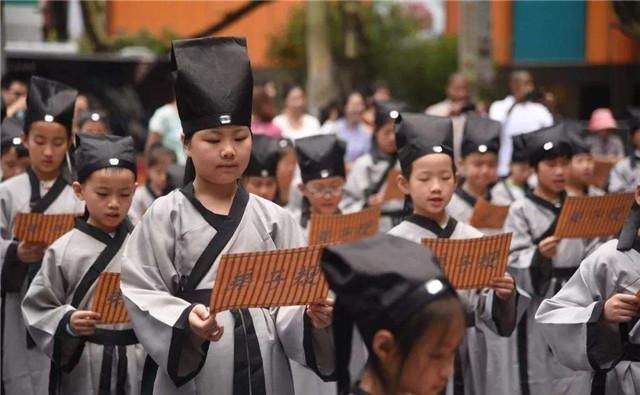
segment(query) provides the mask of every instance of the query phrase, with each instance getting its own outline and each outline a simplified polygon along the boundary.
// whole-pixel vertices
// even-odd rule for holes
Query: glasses
[[[339,185],[329,186],[323,187],[315,186],[311,185],[306,187],[306,190],[313,195],[318,196],[324,196],[328,195],[333,196],[338,196],[342,193],[344,185]]]

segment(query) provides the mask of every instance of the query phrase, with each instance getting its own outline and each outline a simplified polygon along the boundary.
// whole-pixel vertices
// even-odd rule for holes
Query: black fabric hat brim
[[[303,183],[318,179],[324,179],[337,176],[346,178],[346,170],[344,160],[344,156],[346,152],[346,144],[334,135],[318,135],[300,139],[296,141],[295,147]]]
[[[25,119],[24,131],[28,134],[31,129],[32,124],[39,121],[59,123],[66,128],[68,134],[71,133],[75,107],[75,102],[78,94],[76,90],[62,83],[37,76],[32,76],[27,97],[27,108]]]
[[[77,173],[77,179],[81,183],[87,180],[90,175],[96,171],[107,168],[121,168],[131,170],[136,176],[137,172],[136,154],[132,137],[121,137],[110,135],[100,135],[100,136],[84,134],[77,135],[77,148],[75,152],[75,165]]]
[[[174,86],[178,111],[185,136],[190,137],[197,131],[217,128],[230,125],[251,127],[253,84],[253,77],[244,37],[205,37],[202,38],[172,41],[171,60],[175,82]]]

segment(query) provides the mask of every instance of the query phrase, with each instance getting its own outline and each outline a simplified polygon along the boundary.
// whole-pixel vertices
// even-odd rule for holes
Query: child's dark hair
[[[156,143],[151,146],[148,151],[145,158],[146,165],[149,169],[149,167],[153,167],[161,163],[164,158],[168,157],[172,157],[172,159],[175,163],[175,153],[171,150],[167,148],[160,143]]]
[[[409,180],[410,177],[412,172],[412,164],[407,167],[402,166],[401,171],[402,174],[405,179]],[[457,173],[457,169],[454,158],[450,156],[452,165],[452,171],[454,175]]]
[[[572,149],[570,145],[565,143],[561,143],[554,146],[554,147],[548,150],[543,150],[541,149],[535,152],[532,152],[529,156],[529,163],[536,171],[539,163],[545,160],[551,160],[559,158],[571,159],[573,155]]]
[[[454,294],[450,294],[428,304],[414,314],[403,324],[392,332],[401,358],[401,363],[400,373],[414,345],[423,338],[428,331],[438,328],[438,332],[429,336],[437,336],[440,340],[450,332],[454,317],[458,314],[464,317],[462,304]],[[381,362],[374,352],[370,352],[367,364],[369,365],[385,389],[386,393],[395,393],[401,377],[386,377]]]
[[[0,156],[3,156],[11,150],[11,148],[15,148],[16,149],[16,153],[18,158],[28,157],[29,153],[27,149],[22,145],[6,144],[2,144]]]

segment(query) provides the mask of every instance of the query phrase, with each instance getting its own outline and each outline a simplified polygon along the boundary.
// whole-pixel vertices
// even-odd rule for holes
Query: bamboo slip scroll
[[[53,214],[31,213],[17,213],[14,229],[14,236],[19,240],[30,243],[36,243],[49,245],[63,235],[71,230],[74,226],[74,220],[77,214]]]
[[[422,244],[430,248],[439,259],[442,267],[453,286],[457,289],[475,289],[488,287],[493,279],[504,275],[507,266],[512,234],[506,233],[498,235],[469,239],[423,239]]]
[[[622,227],[634,200],[634,193],[615,193],[610,195],[580,197],[572,196],[567,198],[563,205],[554,234],[557,238],[582,238],[605,237],[617,234]]]
[[[502,229],[508,215],[510,206],[502,206],[491,204],[485,199],[482,198],[477,200],[476,204],[474,205],[473,212],[470,222],[471,225],[479,229]]]
[[[211,296],[210,309],[213,313],[232,309],[258,307],[265,308],[294,305],[305,305],[328,296],[328,285],[320,268],[320,262],[323,246],[318,245],[302,248],[224,255],[221,260]]]
[[[108,272],[102,272],[99,277],[94,295],[94,298],[91,310],[101,314],[100,324],[116,324],[129,322],[129,317],[122,296],[120,288],[120,273]]]
[[[380,207],[370,207],[359,212],[350,214],[312,215],[310,219],[309,245],[323,245],[335,243],[346,243],[368,238],[373,237],[377,234],[381,211]]]

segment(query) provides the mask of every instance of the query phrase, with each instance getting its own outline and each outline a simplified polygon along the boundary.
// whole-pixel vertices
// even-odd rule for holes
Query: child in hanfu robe
[[[332,315],[331,300],[320,300],[310,305],[273,308],[243,308],[211,314],[208,308],[221,257],[226,254],[301,247],[305,238],[291,215],[274,203],[246,192],[239,181],[249,162],[252,143],[250,130],[253,81],[245,39],[230,37],[209,37],[196,39],[174,41],[172,47],[172,64],[176,77],[175,89],[178,109],[185,137],[184,143],[188,157],[184,187],[156,200],[133,232],[126,248],[122,270],[122,291],[135,331],[149,356],[145,363],[142,386],[142,394],[202,394],[225,395],[237,394],[290,395],[294,393],[289,358],[313,370],[319,375],[328,378],[334,373],[334,349],[331,329]]]
[[[587,371],[593,373],[591,395],[632,395],[640,392],[640,326],[638,322],[640,303],[636,294],[640,291],[640,239],[637,232],[640,227],[640,187],[636,186],[636,203],[635,203],[619,237],[602,245],[582,262],[578,270],[555,296],[543,301],[536,314],[536,319],[544,336],[560,363],[577,371]]]
[[[398,144],[398,152],[403,174],[399,180],[399,187],[405,194],[410,196],[414,206],[414,212],[402,222],[387,233],[419,243],[425,238],[473,238],[482,237],[482,233],[471,226],[458,221],[447,214],[445,209],[455,190],[455,169],[452,147],[452,125],[450,119],[419,114],[401,114],[400,123],[396,127],[396,140]],[[515,327],[518,305],[521,299],[515,290],[513,278],[506,274],[493,280],[492,289],[462,290],[457,291],[465,307],[467,326],[465,339],[458,352],[454,374],[447,389],[447,394],[482,394],[487,380],[509,379],[486,376],[486,353],[483,333],[479,328],[479,323],[483,323],[484,327],[502,336],[509,336]]]
[[[27,101],[27,109],[22,142],[28,150],[31,164],[27,171],[0,184],[0,266],[1,270],[0,293],[1,304],[0,331],[1,342],[0,347],[1,360],[0,373],[4,392],[8,395],[39,395],[47,393],[50,360],[36,345],[27,333],[20,309],[21,303],[29,284],[39,269],[47,245],[14,240],[15,219],[18,213],[71,214],[81,214],[84,208],[83,204],[75,195],[63,170],[68,164],[67,153],[72,143],[71,129],[77,91],[61,83],[34,76],[31,80]]]
[[[49,394],[139,394],[145,354],[129,322],[103,323],[99,312],[91,310],[98,296],[96,292],[100,274],[104,272],[116,273],[120,271],[122,253],[132,226],[127,217],[135,188],[136,172],[136,155],[132,137],[123,138],[109,135],[95,136],[82,134],[77,136],[79,144],[75,152],[75,163],[79,179],[73,184],[74,191],[86,204],[86,217],[77,220],[73,229],[51,245],[46,251],[41,268],[35,277],[23,301],[22,310],[27,327],[37,345],[51,360],[51,372],[49,377]],[[119,288],[107,297],[118,301]]]
[[[557,125],[514,137],[526,148],[530,164],[533,168],[538,180],[537,186],[523,199],[517,201],[511,206],[504,230],[513,234],[509,261],[509,270],[516,277],[517,285],[533,298],[524,318],[519,322],[517,330],[517,344],[520,393],[538,395],[553,393],[580,394],[588,393],[589,377],[583,373],[572,371],[559,364],[557,359],[550,351],[547,342],[534,319],[535,312],[542,301],[553,296],[578,268],[580,262],[598,246],[600,239],[559,239],[553,236],[557,219],[566,196],[565,187],[572,155],[572,148],[564,124]]]

